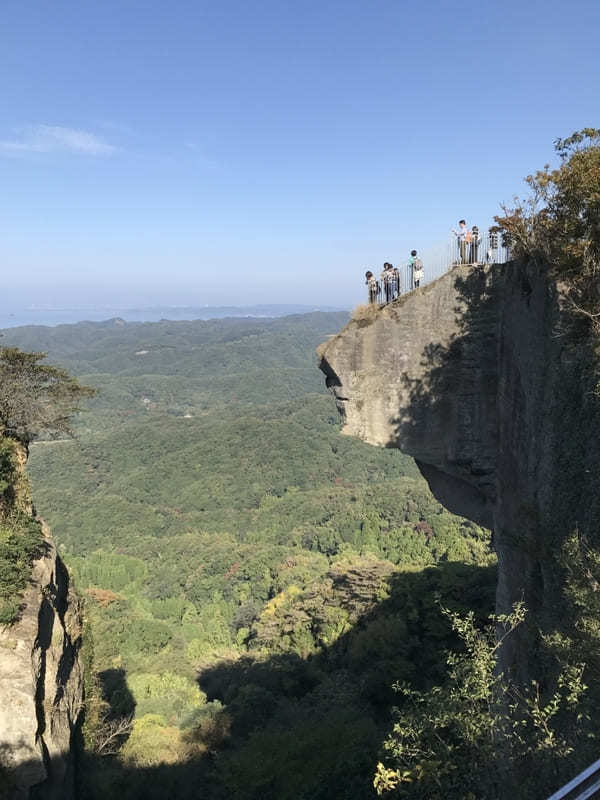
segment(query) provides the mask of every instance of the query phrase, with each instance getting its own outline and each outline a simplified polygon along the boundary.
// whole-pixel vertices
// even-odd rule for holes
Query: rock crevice
[[[83,667],[80,655],[82,640],[82,603],[71,588],[68,572],[56,551],[54,542],[46,526],[42,524],[43,542],[40,555],[33,563],[30,578],[22,599],[20,616],[14,624],[0,627],[0,796],[9,800],[69,800],[74,797],[74,763],[75,741],[83,709],[84,693]],[[13,505],[23,513],[33,514],[24,468],[26,457],[23,449],[19,449],[15,479],[23,489],[14,495]]]

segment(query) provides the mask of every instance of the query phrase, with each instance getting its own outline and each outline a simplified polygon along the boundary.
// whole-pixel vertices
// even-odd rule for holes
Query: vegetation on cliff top
[[[93,395],[93,389],[82,385],[61,368],[41,363],[47,356],[43,352],[25,352],[15,347],[1,347],[0,352],[0,431],[2,435],[14,438],[27,445],[39,432],[71,433],[70,422],[82,399]]]
[[[11,515],[0,517],[0,626],[14,623],[19,616],[22,594],[30,577],[33,560],[43,552],[43,540],[40,523],[22,512],[15,512]]]
[[[33,518],[29,510],[30,496],[24,469],[25,456],[23,449],[39,432],[70,433],[69,420],[78,407],[79,400],[92,395],[93,391],[81,385],[63,369],[40,363],[45,356],[41,353],[26,353],[14,347],[1,347],[0,352],[0,624],[12,624],[18,618],[22,593],[30,576],[32,563],[43,551],[43,539],[40,522]]]
[[[555,149],[560,158],[560,165],[553,169],[548,165],[525,179],[532,193],[524,200],[515,199],[515,207],[504,209],[505,214],[496,218],[497,222],[509,235],[516,256],[535,260],[542,265],[549,266],[555,275],[565,283],[572,310],[590,320],[596,332],[600,331],[600,129],[586,128],[564,139],[557,139]]]

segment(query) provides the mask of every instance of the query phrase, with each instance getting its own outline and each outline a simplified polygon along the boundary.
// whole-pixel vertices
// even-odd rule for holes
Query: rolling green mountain
[[[344,313],[315,313],[275,319],[233,319],[187,322],[127,323],[117,320],[52,328],[30,327],[4,331],[3,343],[45,353],[99,393],[75,422],[77,439],[41,440],[31,446],[30,469],[38,512],[48,521],[78,588],[87,598],[89,683],[86,734],[89,751],[99,752],[111,722],[135,710],[133,728],[121,739],[119,756],[90,762],[87,796],[167,797],[171,782],[188,775],[174,797],[192,797],[202,785],[211,797],[370,797],[378,746],[385,734],[395,680],[431,681],[443,673],[443,650],[455,639],[433,600],[439,592],[451,607],[490,610],[494,568],[486,531],[447,512],[432,496],[412,461],[398,451],[378,449],[339,435],[338,414],[316,367],[315,347],[347,321]],[[141,769],[176,764],[185,772],[164,774],[161,792]],[[301,768],[290,761],[290,748],[303,752]]]

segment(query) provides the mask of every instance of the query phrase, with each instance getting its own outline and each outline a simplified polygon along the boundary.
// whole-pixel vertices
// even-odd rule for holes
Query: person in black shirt
[[[478,248],[481,238],[479,232],[478,226],[473,226],[471,233],[470,252],[469,263],[474,264],[478,263]]]

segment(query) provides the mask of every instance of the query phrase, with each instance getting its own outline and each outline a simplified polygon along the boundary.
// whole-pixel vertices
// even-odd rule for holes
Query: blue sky
[[[445,238],[460,216],[484,228],[503,201],[524,190],[522,177],[551,159],[553,139],[599,122],[598,40],[600,5],[597,0],[472,2],[394,0],[210,2],[199,0],[88,0],[24,3],[20,0],[3,0],[0,21],[0,263],[5,301],[55,304],[104,302],[118,305],[283,302],[350,304],[361,299],[364,269],[386,261],[401,262],[413,247],[422,249]]]

